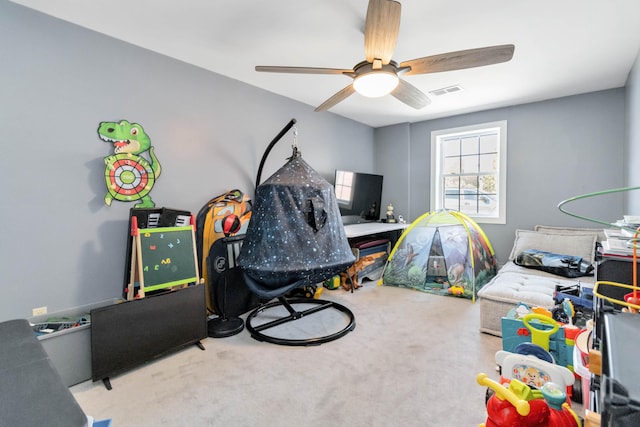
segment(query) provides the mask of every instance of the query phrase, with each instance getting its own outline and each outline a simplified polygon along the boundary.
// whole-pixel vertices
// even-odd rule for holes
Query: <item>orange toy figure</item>
[[[358,272],[362,271],[368,266],[375,262],[375,258],[369,255],[360,258],[350,267],[344,272],[340,273],[341,282],[341,286],[346,290],[351,290],[360,288],[362,285],[359,284],[358,277]],[[346,284],[349,279],[352,284]]]

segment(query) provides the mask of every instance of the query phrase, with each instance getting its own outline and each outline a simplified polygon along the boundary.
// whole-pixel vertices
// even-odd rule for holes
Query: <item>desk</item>
[[[351,224],[343,226],[348,239],[379,234],[404,231],[411,224],[372,222],[367,223]]]
[[[387,239],[389,241],[388,252],[393,248],[403,232],[411,224],[372,222],[366,222],[368,223],[350,224],[344,226],[345,233],[349,241],[352,246],[363,240]],[[359,281],[365,278],[376,281],[380,279],[386,264],[388,253],[387,256],[377,259],[375,263],[363,269],[359,275]],[[353,249],[357,259],[360,255],[358,249]]]

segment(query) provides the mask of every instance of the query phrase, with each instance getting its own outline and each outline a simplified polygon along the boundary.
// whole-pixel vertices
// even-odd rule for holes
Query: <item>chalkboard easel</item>
[[[127,292],[127,299],[143,298],[146,292],[161,289],[186,286],[191,283],[200,285],[195,242],[194,221],[192,216],[191,225],[185,226],[150,228],[137,228],[137,217],[133,216],[131,224],[131,233],[133,240],[131,255],[131,272]],[[140,286],[137,294],[135,290],[136,283]]]

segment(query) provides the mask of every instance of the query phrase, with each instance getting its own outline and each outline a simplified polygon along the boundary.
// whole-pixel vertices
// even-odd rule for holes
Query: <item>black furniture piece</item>
[[[280,295],[276,300],[262,306],[250,313],[246,321],[246,328],[254,339],[280,345],[297,346],[303,346],[318,345],[335,340],[344,336],[355,328],[355,318],[352,312],[346,307],[335,302],[325,300],[309,298],[288,298]],[[301,335],[297,337],[285,333],[279,336],[276,328],[290,322],[297,321],[330,308],[343,314],[342,318],[333,317],[337,325],[336,329],[331,331],[309,328],[306,332],[299,328],[294,328]],[[322,319],[317,321],[321,323]],[[281,310],[283,307],[286,311]]]
[[[260,300],[247,286],[241,271],[237,264],[237,260],[245,235],[236,235],[218,239],[212,246],[207,259],[207,268],[209,279],[209,286],[211,298],[210,304],[214,307],[218,316],[208,320],[208,337],[221,338],[236,335],[244,329],[244,321],[240,316],[260,305]]]
[[[640,376],[636,362],[636,356],[640,349],[636,336],[640,330],[640,315],[622,312],[624,306],[615,302],[624,300],[624,295],[632,291],[629,289],[601,282],[609,282],[628,285],[633,285],[633,259],[625,257],[602,257],[596,265],[596,280],[598,284],[598,292],[603,298],[596,296],[594,300],[594,318],[595,322],[592,340],[593,349],[601,351],[601,375],[591,375],[591,409],[600,414],[602,426],[630,427],[640,425]]]
[[[593,337],[593,348],[600,349],[600,340],[604,333],[604,315],[607,313],[618,313],[625,307],[615,301],[624,301],[624,295],[632,291],[626,288],[612,285],[608,283],[598,283],[598,293],[612,300],[601,298],[594,298],[594,311],[595,327]],[[633,259],[614,257],[603,257],[596,262],[595,275],[596,282],[611,282],[620,284],[633,285]]]
[[[107,389],[111,389],[110,377],[116,374],[192,344],[196,344],[204,351],[201,340],[207,337],[207,317],[204,285],[195,285],[185,288],[91,310],[92,327],[91,336],[92,375],[93,381],[103,380]]]
[[[0,323],[0,426],[23,427],[43,426],[52,427],[84,427],[88,425],[88,419],[56,370],[43,347],[36,337],[27,319],[18,319]]]
[[[633,263],[631,259],[621,258],[605,257],[596,263],[595,277],[597,281],[602,281],[620,283],[629,285],[633,284],[633,271],[632,269]],[[599,293],[616,300],[624,301],[624,295],[631,291],[621,287],[612,286],[607,284],[599,284]],[[621,310],[623,306],[618,304],[612,303],[613,307],[617,310]]]
[[[600,409],[602,426],[621,427],[634,427],[640,425],[640,375],[637,364],[637,355],[640,351],[640,344],[637,338],[640,327],[640,316],[636,314],[617,312],[603,314],[603,334],[601,338],[602,364],[602,374],[600,380],[598,405]]]

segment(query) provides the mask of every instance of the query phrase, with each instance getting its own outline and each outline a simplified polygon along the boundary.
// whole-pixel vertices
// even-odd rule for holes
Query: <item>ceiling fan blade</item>
[[[355,71],[350,69],[319,68],[313,67],[300,67],[278,66],[256,66],[254,70],[261,72],[291,73],[308,74],[345,74],[350,75]]]
[[[515,46],[510,44],[451,52],[420,58],[402,62],[399,67],[400,69],[409,68],[403,75],[410,75],[432,73],[457,70],[483,66],[506,62],[512,59]]]
[[[354,93],[355,91],[352,83],[335,94],[314,110],[317,112],[328,110]]]
[[[404,103],[416,109],[420,109],[431,103],[430,99],[421,91],[417,88],[404,80],[400,78],[398,86],[391,92],[392,96]]]
[[[367,62],[373,63],[375,59],[381,60],[383,66],[391,61],[397,40],[400,26],[401,6],[399,2],[390,0],[370,0],[366,16],[364,42],[365,50],[365,55]]]

